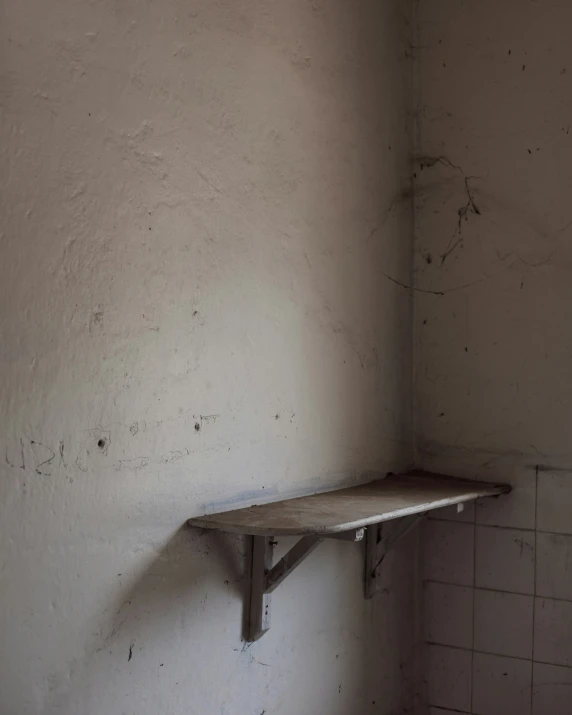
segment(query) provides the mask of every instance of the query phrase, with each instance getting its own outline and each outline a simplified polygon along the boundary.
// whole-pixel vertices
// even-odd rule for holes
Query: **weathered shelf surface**
[[[421,471],[415,471],[404,474],[389,476],[358,486],[205,516],[188,520],[190,525],[203,528],[261,536],[295,535],[312,534],[326,536],[364,527],[382,522],[470,501],[483,497],[497,496],[511,491],[509,486],[459,479]]]

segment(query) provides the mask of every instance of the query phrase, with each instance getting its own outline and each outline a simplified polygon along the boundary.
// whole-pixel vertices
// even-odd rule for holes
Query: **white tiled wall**
[[[463,650],[439,645],[429,645],[428,670],[430,675],[428,682],[428,690],[429,702],[453,710],[468,711],[471,701],[471,674],[472,656],[470,651]]]
[[[522,479],[523,490],[458,515],[449,509],[437,512],[425,523],[425,634],[428,645],[427,678],[430,715],[452,712],[479,715],[572,715],[572,490],[568,487],[572,482],[532,469],[535,487],[531,495],[529,479]],[[538,530],[534,529],[536,513],[538,517]]]
[[[534,626],[535,656],[540,662],[564,666],[572,666],[572,602],[541,598],[536,598]]]
[[[460,648],[471,649],[473,640],[473,588],[433,582],[427,582],[425,592],[425,614],[426,638],[429,643],[433,643]]]
[[[537,548],[536,571],[536,595],[549,598],[568,600],[572,600],[572,536],[568,535],[538,532],[536,539]]]
[[[475,587],[524,594],[534,594],[534,561],[535,545],[534,532],[507,528],[500,529],[496,527],[486,526],[477,526],[475,532]]]
[[[476,651],[520,658],[532,659],[533,635],[533,623],[534,597],[517,594],[476,589],[474,596],[474,612],[473,616],[474,630],[474,647]]]
[[[532,661],[475,652],[473,659],[473,679],[472,712],[481,715],[531,715],[531,701],[530,692],[532,672]]]
[[[473,585],[474,573],[474,525],[465,523],[446,521],[430,520],[425,530],[425,579],[434,581],[469,586]]]
[[[561,713],[565,715],[572,711],[571,699],[572,689],[572,669],[537,662],[534,666],[533,681],[533,715],[548,715],[552,713]]]

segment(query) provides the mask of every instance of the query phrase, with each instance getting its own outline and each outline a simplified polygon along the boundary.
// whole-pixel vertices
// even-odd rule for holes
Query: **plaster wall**
[[[356,545],[335,542],[322,545],[276,593],[272,630],[248,649],[241,642],[243,541],[183,529],[193,515],[350,484],[411,462],[411,300],[408,290],[411,261],[411,7],[402,1],[143,0],[5,0],[0,5],[1,194],[0,275],[0,710],[3,715],[214,715],[404,713],[412,706],[414,543],[405,544],[386,566],[387,587],[375,603],[362,600],[362,550]]]

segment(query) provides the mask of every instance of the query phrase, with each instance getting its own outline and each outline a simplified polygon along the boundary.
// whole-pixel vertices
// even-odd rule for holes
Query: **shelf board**
[[[420,471],[414,471],[403,474],[393,475],[361,485],[318,494],[281,501],[189,519],[189,524],[196,527],[259,536],[315,535],[320,536],[333,535],[395,519],[474,500],[483,497],[497,496],[511,491],[509,486],[466,480]]]

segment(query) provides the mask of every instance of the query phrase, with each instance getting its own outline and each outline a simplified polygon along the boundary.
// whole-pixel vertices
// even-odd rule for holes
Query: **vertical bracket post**
[[[252,642],[258,639],[270,629],[270,602],[271,594],[319,545],[324,538],[315,535],[307,535],[300,539],[280,560],[276,565],[272,566],[274,541],[272,537],[253,535],[251,539],[251,549],[247,577],[250,588],[246,618],[245,641]]]
[[[266,594],[266,575],[272,568],[274,541],[273,537],[261,536],[250,536],[251,543],[249,563],[249,572],[247,576],[247,582],[250,587],[249,591],[245,633],[245,641],[252,642],[257,640],[269,630],[271,617],[270,608],[270,594]]]
[[[366,528],[366,543],[365,566],[365,599],[372,599],[379,589],[380,581],[380,571],[379,566],[376,566],[379,559],[380,546],[382,535],[382,524],[374,524]]]

